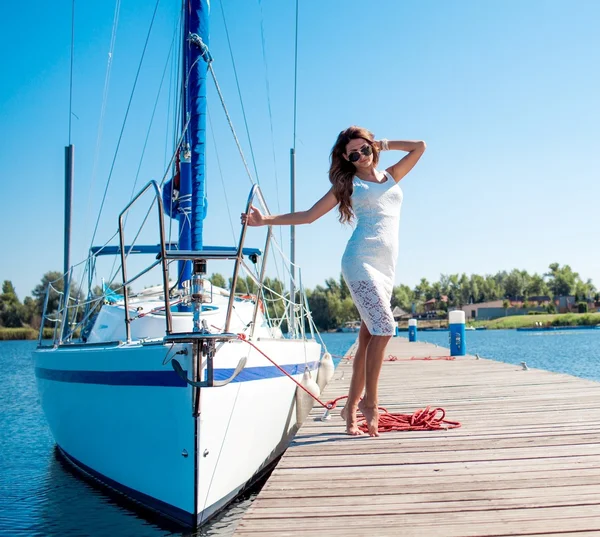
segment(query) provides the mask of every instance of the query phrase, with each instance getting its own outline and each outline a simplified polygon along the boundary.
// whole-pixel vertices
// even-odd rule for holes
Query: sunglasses
[[[348,160],[353,163],[358,161],[361,157],[361,152],[363,156],[368,156],[372,155],[372,149],[370,145],[363,145],[365,146],[361,147],[359,151],[354,151],[348,154]]]

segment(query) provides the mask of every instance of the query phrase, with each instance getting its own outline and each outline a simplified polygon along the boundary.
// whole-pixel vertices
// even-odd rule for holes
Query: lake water
[[[467,353],[515,364],[526,362],[529,367],[570,374],[579,377],[600,381],[600,329],[590,330],[564,330],[532,332],[509,330],[494,330],[466,331]],[[418,335],[418,340],[436,344],[445,347],[449,347],[449,333],[421,331]]]
[[[72,473],[55,455],[54,444],[40,407],[33,372],[32,352],[36,342],[0,342],[0,528],[0,535],[13,537],[54,536],[124,537],[193,536],[227,536],[232,534],[241,516],[257,494],[257,490],[250,491],[207,527],[196,533],[176,531],[157,521],[150,521],[119,505],[106,495]],[[516,364],[524,361],[531,367],[561,372],[600,381],[600,329],[562,332],[467,331],[467,352]],[[342,356],[356,339],[356,334],[323,334],[330,353]],[[448,348],[448,332],[421,332],[418,339]]]

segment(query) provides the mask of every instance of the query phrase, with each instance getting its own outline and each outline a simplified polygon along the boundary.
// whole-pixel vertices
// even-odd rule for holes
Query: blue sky
[[[328,154],[338,132],[352,124],[364,125],[381,138],[426,140],[429,148],[420,163],[401,183],[404,193],[396,283],[415,285],[422,276],[436,281],[442,273],[489,273],[516,268],[543,273],[551,262],[567,263],[600,286],[600,254],[597,249],[600,152],[600,81],[598,67],[600,4],[592,1],[470,1],[376,2],[302,0],[300,10],[297,146],[297,208],[307,208],[328,190]],[[62,269],[63,157],[68,140],[70,2],[50,4],[36,0],[4,5],[0,36],[3,54],[0,116],[4,142],[0,145],[2,214],[0,279],[12,280],[21,299],[37,284],[45,271]],[[75,211],[73,226],[73,262],[86,256],[155,2],[122,0],[96,175],[92,180],[106,67],[115,5],[108,1],[76,2],[72,137],[76,148]],[[260,181],[272,210],[288,210],[289,150],[292,144],[294,1],[288,0],[225,0],[224,7]],[[102,243],[116,231],[117,214],[129,199],[139,166],[138,187],[163,175],[173,136],[169,96],[175,72],[167,61],[179,3],[161,0],[108,192],[96,242]],[[235,228],[250,187],[211,84],[209,109],[219,159],[210,133],[208,140],[209,213],[206,223],[205,244],[233,244],[229,213]],[[340,274],[340,258],[352,228],[338,224],[334,211],[312,225],[297,228],[297,260],[303,267],[303,284],[312,287]],[[219,2],[212,2],[211,50],[215,60],[214,67],[248,159],[250,155]],[[274,138],[267,103],[265,67],[261,45],[261,11],[264,30]],[[167,69],[144,159],[140,158],[165,65]],[[400,154],[383,154],[382,165],[391,165]],[[157,242],[150,228],[141,236],[148,242]],[[259,245],[263,236],[257,231],[249,239]],[[131,232],[141,216],[136,212],[131,219]],[[225,267],[211,265],[209,271],[226,272]],[[282,230],[283,243],[287,249],[288,231]]]

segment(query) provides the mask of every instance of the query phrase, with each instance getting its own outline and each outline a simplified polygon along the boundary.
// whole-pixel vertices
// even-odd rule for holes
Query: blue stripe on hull
[[[186,388],[187,384],[173,371],[100,371],[78,370],[62,370],[37,367],[35,373],[37,378],[61,382],[122,386],[141,386]],[[265,366],[263,367],[246,367],[233,382],[244,382],[275,378],[285,376],[276,366]],[[309,362],[308,364],[291,364],[279,366],[289,374],[296,375],[303,373],[305,365],[311,370],[315,370],[320,362]],[[220,368],[214,370],[214,380],[225,380],[233,374],[234,369]]]
[[[266,366],[262,367],[247,367],[231,382],[245,382],[280,377],[285,375],[279,369],[274,366]],[[318,366],[320,362],[310,362],[308,363],[281,365],[281,368],[291,375],[303,374],[306,365],[311,370],[315,370]],[[229,369],[222,368],[214,370],[214,380],[224,380],[230,377],[235,372],[233,368]]]
[[[35,371],[37,377],[42,379],[72,383],[95,384],[110,385],[133,386],[187,387],[187,384],[173,371],[96,371],[74,370],[60,370],[37,367]]]
[[[129,487],[111,479],[89,467],[70,455],[63,449],[59,446],[57,446],[63,456],[78,469],[82,471],[101,483],[103,485],[141,504],[145,507],[161,514],[169,518],[186,527],[195,527],[198,523],[198,516]]]

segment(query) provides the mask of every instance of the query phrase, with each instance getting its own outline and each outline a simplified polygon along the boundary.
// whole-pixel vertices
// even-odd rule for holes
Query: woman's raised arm
[[[387,171],[393,177],[396,182],[398,182],[406,175],[407,175],[419,160],[427,147],[424,141],[386,141],[387,150],[399,150],[409,152],[401,160],[394,165],[389,167]],[[381,140],[378,145],[383,149]]]
[[[338,204],[338,202],[332,190],[330,190],[308,210],[278,215],[264,215],[256,207],[251,207],[251,211],[249,215],[245,213],[241,213],[241,223],[244,224],[247,217],[247,224],[251,226],[276,225],[298,225],[311,223],[318,219],[331,210]]]

